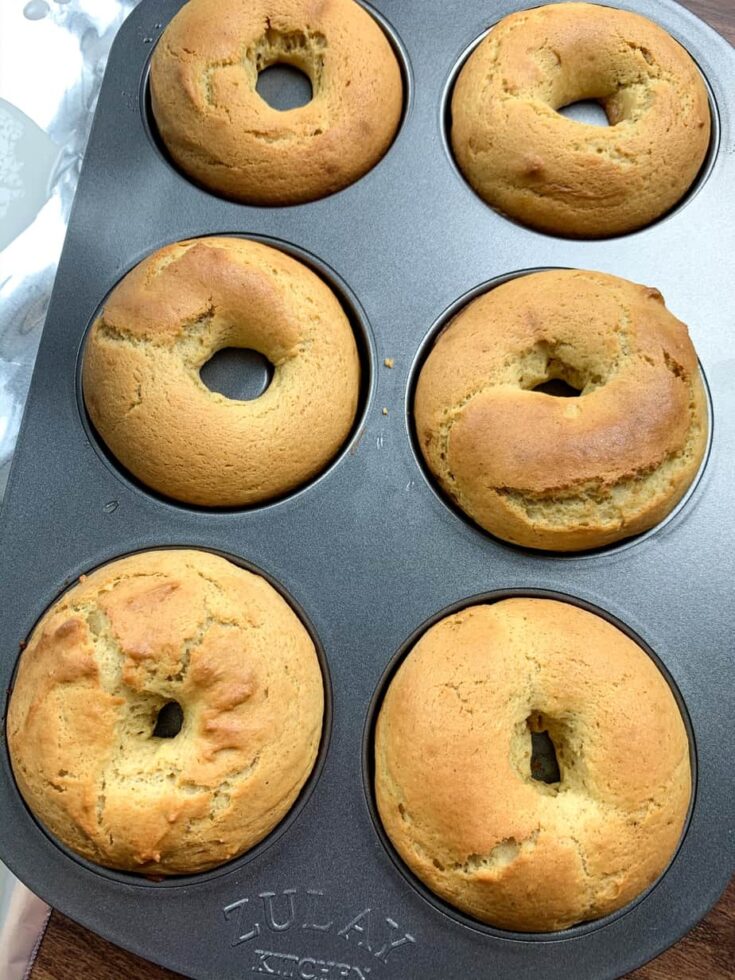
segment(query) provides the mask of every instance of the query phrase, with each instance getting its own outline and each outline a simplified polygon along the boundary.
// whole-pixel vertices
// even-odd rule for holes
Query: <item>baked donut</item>
[[[352,328],[338,300],[325,283],[300,262],[273,248],[247,239],[214,237],[181,242],[159,249],[128,273],[113,291],[92,328],[84,351],[83,390],[85,405],[95,429],[116,458],[148,487],[182,501],[211,507],[256,504],[298,487],[326,467],[348,435],[356,414],[360,380],[359,360]],[[275,368],[271,384],[259,398],[247,401],[233,400],[206,388],[198,371],[218,350],[229,347],[252,348],[264,355]]]
[[[285,817],[314,766],[322,731],[323,681],[313,642],[289,604],[262,578],[205,551],[168,550],[139,553],[100,567],[64,594],[38,622],[21,656],[8,709],[7,738],[14,776],[27,805],[42,824],[71,850],[105,867],[156,875],[187,874],[214,867],[249,850]],[[159,737],[157,723],[163,707],[178,703],[184,719],[175,737]]]
[[[406,657],[389,686],[378,716],[375,738],[375,788],[380,820],[401,858],[430,889],[463,912],[496,927],[527,932],[554,931],[609,914],[633,900],[663,872],[677,848],[689,806],[691,783],[688,739],[679,709],[664,677],[644,650],[604,619],[565,602],[524,598],[471,607],[446,617],[426,632]],[[546,783],[533,776],[532,734],[547,732],[555,752],[559,781]]]
[[[708,96],[703,79],[691,57],[665,30],[636,13],[585,3],[560,3],[517,12],[502,19],[469,57],[458,78],[451,101],[451,139],[455,157],[466,179],[486,202],[517,221],[545,232],[574,237],[600,237],[624,233],[645,226],[671,209],[687,191],[700,170],[709,146],[711,122]],[[597,100],[606,112],[610,127],[591,126],[562,116],[557,110],[581,100]]]
[[[297,204],[323,197],[352,184],[374,166],[387,151],[398,129],[404,101],[400,66],[387,39],[377,22],[355,0],[331,0],[317,3],[302,0],[189,0],[171,20],[157,45],[151,62],[150,85],[153,115],[161,137],[175,163],[191,178],[215,193],[250,204],[269,205]],[[309,104],[283,112],[272,107],[255,91],[259,72],[276,63],[292,65],[309,77],[313,94]]]
[[[505,540],[531,548],[566,551],[599,547],[644,531],[660,522],[685,494],[701,464],[707,441],[706,399],[696,356],[685,326],[667,311],[660,291],[597,272],[555,270],[520,276],[469,302],[440,334],[419,374],[414,405],[417,440],[427,465],[445,492],[481,527]],[[551,379],[561,379],[581,394],[567,398],[532,390]]]

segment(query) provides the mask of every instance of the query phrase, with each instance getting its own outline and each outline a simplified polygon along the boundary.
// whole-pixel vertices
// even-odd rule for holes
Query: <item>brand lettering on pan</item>
[[[352,947],[355,953],[369,954],[382,965],[404,949],[404,955],[417,942],[411,934],[403,930],[395,920],[368,907],[351,914],[330,914],[324,906],[324,894],[321,890],[292,888],[277,892],[264,892],[253,898],[242,898],[224,907],[223,912],[225,921],[232,924],[231,946],[238,946],[252,942],[256,937],[298,930],[300,934],[331,934],[339,937]],[[254,962],[251,969],[256,973],[307,980],[334,980],[338,978],[366,980],[373,967],[352,965],[339,959],[320,958],[309,951],[308,956],[253,947]]]
[[[370,967],[359,967],[334,961],[319,959],[307,956],[303,957],[293,954],[279,953],[257,949],[254,951],[258,959],[252,970],[256,973],[287,978],[301,978],[301,980],[332,980],[332,978],[353,978],[353,980],[364,980],[370,974]]]

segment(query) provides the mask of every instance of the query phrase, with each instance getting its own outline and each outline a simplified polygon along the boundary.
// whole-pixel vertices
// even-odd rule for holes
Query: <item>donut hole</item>
[[[520,388],[556,397],[578,397],[602,385],[605,381],[603,365],[590,363],[578,352],[570,352],[562,343],[552,344],[544,342],[539,344],[518,359],[516,367],[516,382]]]
[[[157,713],[152,733],[152,737],[166,739],[175,738],[179,733],[183,725],[184,716],[182,707],[177,701],[172,700],[165,702]]]
[[[547,74],[548,80],[545,96],[548,105],[556,112],[573,122],[601,127],[614,126],[626,119],[640,116],[650,105],[650,80],[637,64],[633,67],[599,63],[593,52],[580,61],[580,52],[566,52],[560,62],[558,54],[548,51],[535,52],[535,59],[540,68]]]
[[[533,715],[526,722],[531,738],[530,774],[532,779],[550,785],[560,784],[561,779],[559,765],[553,740],[547,730],[542,728],[538,730],[533,727]]]
[[[247,59],[254,67],[257,74],[255,88],[258,95],[272,108],[278,111],[287,111],[300,108],[312,101],[319,88],[323,72],[326,38],[320,32],[281,31],[268,26],[264,34],[246,54]]]
[[[264,355],[250,348],[227,347],[216,351],[208,361],[199,370],[201,380],[210,391],[218,393],[231,400],[245,401],[257,399],[268,389],[274,374],[274,366]]]
[[[141,691],[129,700],[126,709],[123,727],[126,738],[138,740],[142,743],[147,743],[150,749],[154,748],[151,739],[171,739],[176,737],[183,727],[184,715],[181,705],[174,699],[157,692]]]
[[[581,394],[581,390],[571,385],[561,378],[552,378],[535,386],[532,390],[556,397],[561,397],[565,398],[572,397],[579,397]]]
[[[585,100],[574,101],[555,110],[566,118],[578,123],[603,127],[612,125],[603,104],[596,100]]]
[[[309,103],[313,97],[313,90],[311,81],[308,75],[295,66],[278,61],[259,72],[256,87],[256,92],[270,107],[279,111],[286,111],[301,107]]]
[[[534,708],[528,715],[517,723],[511,739],[511,756],[515,769],[523,780],[545,796],[556,796],[568,783],[575,784],[574,766],[581,751],[579,739],[574,737],[569,719],[559,718]]]

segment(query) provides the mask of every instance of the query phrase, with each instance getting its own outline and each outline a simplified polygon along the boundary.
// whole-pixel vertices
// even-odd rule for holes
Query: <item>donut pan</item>
[[[534,3],[516,0],[376,0],[375,8],[405,65],[406,105],[402,126],[387,156],[364,178],[331,198],[290,208],[253,208],[225,201],[192,185],[164,158],[147,119],[147,70],[154,43],[181,0],[143,0],[121,30],[110,55],[38,358],[0,525],[1,688],[9,691],[20,648],[42,612],[80,574],[125,553],[153,547],[191,546],[215,550],[266,573],[303,612],[323,651],[331,707],[317,769],[289,818],[250,854],[207,874],[159,882],[104,870],[78,859],[49,837],[28,812],[15,786],[3,737],[0,766],[0,857],[30,888],[67,915],[132,951],[194,977],[239,978],[252,975],[362,980],[619,977],[657,954],[691,928],[723,891],[735,863],[732,766],[733,646],[735,388],[733,384],[735,293],[729,259],[735,252],[735,119],[735,53],[722,38],[672,0],[617,0],[659,22],[689,49],[710,85],[715,128],[710,156],[694,189],[674,213],[639,233],[601,241],[574,241],[533,232],[498,215],[477,198],[455,168],[446,136],[447,98],[456,71],[474,42],[501,16]],[[602,612],[633,634],[656,658],[677,693],[690,729],[696,787],[687,829],[669,869],[641,899],[606,919],[543,936],[503,932],[470,921],[429,894],[401,864],[380,831],[371,796],[370,743],[375,705],[397,659],[436,616],[480,597],[492,599],[509,594],[554,594]],[[534,553],[496,541],[455,512],[432,486],[416,454],[410,418],[411,385],[432,337],[462,300],[511,275],[548,266],[597,269],[660,288],[670,309],[689,325],[711,396],[713,437],[708,457],[693,491],[663,525],[637,539],[591,554],[562,556]],[[87,330],[109,290],[142,257],[172,240],[220,233],[256,236],[291,251],[313,265],[341,295],[361,342],[366,381],[359,423],[338,459],[312,484],[266,507],[214,512],[168,502],[135,483],[104,451],[85,417],[79,387],[79,363]]]

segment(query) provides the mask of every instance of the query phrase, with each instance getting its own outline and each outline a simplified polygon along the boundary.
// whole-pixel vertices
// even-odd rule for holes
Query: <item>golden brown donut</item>
[[[403,88],[399,64],[379,24],[353,0],[189,0],[166,27],[152,58],[150,80],[153,113],[160,134],[175,163],[191,178],[214,192],[246,203],[273,205],[297,204],[326,196],[358,180],[382,158],[396,134],[402,110]],[[277,63],[295,66],[310,78],[313,94],[309,104],[283,112],[273,108],[255,91],[259,71]]]
[[[684,495],[698,471],[707,442],[706,399],[695,353],[685,325],[668,312],[659,291],[594,271],[555,270],[518,277],[471,301],[441,333],[419,374],[414,406],[418,443],[428,466],[447,494],[479,525],[500,538],[528,547],[564,551],[598,547],[644,531],[660,522]],[[549,379],[561,379],[580,392],[579,398],[563,398],[532,390]]]
[[[94,427],[117,459],[146,485],[177,500],[208,506],[247,505],[281,495],[303,483],[326,467],[347,437],[355,417],[361,376],[353,329],[334,294],[323,281],[300,262],[273,248],[247,239],[211,237],[171,244],[148,257],[125,276],[113,291],[92,328],[84,353],[83,388],[85,403]],[[276,369],[269,387],[257,400],[238,401],[207,389],[198,372],[217,350],[229,347],[252,348],[264,355]]]
[[[681,715],[667,682],[649,656],[627,636],[600,617],[563,602],[535,599],[511,599],[451,614],[426,632],[407,656],[389,686],[379,714],[375,739],[375,788],[381,821],[403,861],[430,889],[460,910],[486,923],[508,930],[548,932],[609,914],[633,900],[662,873],[675,852],[687,814],[691,789],[688,739]],[[550,784],[531,777],[532,732],[546,731],[554,746],[560,779]]]
[[[459,167],[473,188],[487,203],[526,225],[555,234],[579,237],[599,237],[625,233],[648,224],[671,209],[692,185],[708,150],[711,124],[707,90],[693,59],[665,30],[636,13],[585,3],[560,3],[517,12],[502,19],[469,57],[457,80],[452,99],[452,144]],[[600,127],[565,118],[556,110],[582,100],[596,100],[604,107],[610,126]]]
[[[323,681],[312,638],[288,604],[265,580],[214,555],[199,551],[171,550],[135,554],[101,567],[70,589],[42,616],[21,656],[8,710],[7,737],[14,775],[26,803],[43,825],[73,851],[105,867],[160,875],[191,873],[208,869],[245,852],[268,834],[287,814],[314,765],[322,731]],[[183,711],[183,725],[175,738],[153,736],[160,708],[176,701]]]

